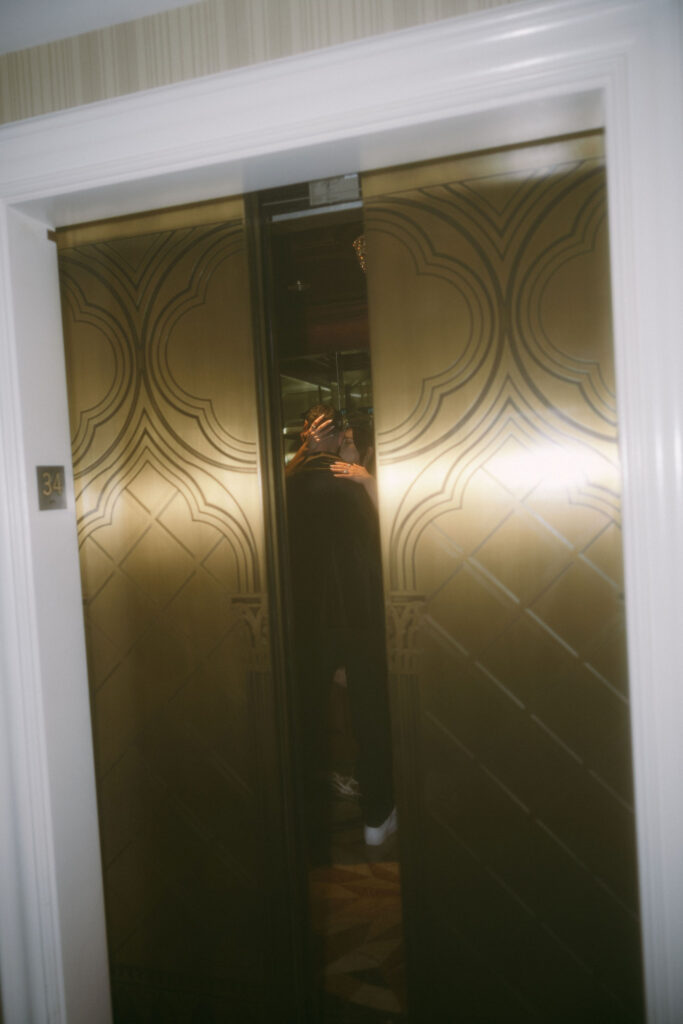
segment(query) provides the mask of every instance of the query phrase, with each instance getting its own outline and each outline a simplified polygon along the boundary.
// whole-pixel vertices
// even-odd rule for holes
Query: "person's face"
[[[339,452],[339,459],[349,463],[359,463],[360,459],[359,453],[354,441],[352,428],[348,427],[342,434]]]
[[[331,427],[323,428],[321,426],[322,434],[317,440],[309,443],[309,452],[323,452],[333,454],[337,454],[343,434],[344,433]],[[309,429],[311,425],[306,420],[305,427]]]

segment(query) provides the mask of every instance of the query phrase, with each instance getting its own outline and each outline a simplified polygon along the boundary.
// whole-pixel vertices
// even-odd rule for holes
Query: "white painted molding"
[[[0,977],[5,1017],[10,1021],[60,1019],[56,1011],[63,1008],[60,947],[51,840],[51,818],[46,771],[46,749],[41,698],[30,539],[26,526],[28,515],[24,474],[24,457],[19,410],[20,393],[13,341],[14,327],[10,289],[10,261],[8,211],[3,208],[0,223],[0,309],[2,313],[0,333],[0,476],[7,484],[0,489],[0,534],[2,577],[0,588],[0,652],[2,659],[2,724],[7,731],[0,738],[7,774],[3,779],[0,870],[0,913],[7,923],[0,931]]]
[[[59,898],[71,883],[63,859],[65,837],[56,826],[67,770],[62,759],[69,729],[44,710],[55,706],[50,673],[39,651],[54,623],[39,595],[44,584],[47,523],[31,515],[30,467],[49,436],[61,453],[69,449],[62,402],[41,412],[38,432],[27,422],[27,410],[37,410],[35,381],[19,372],[29,304],[54,303],[56,270],[36,232],[34,244],[24,220],[21,255],[7,225],[22,214],[51,226],[340,173],[606,125],[617,375],[624,482],[625,558],[638,841],[649,1024],[679,1024],[683,1017],[683,707],[679,680],[683,658],[683,541],[678,523],[683,495],[683,357],[680,341],[683,286],[683,110],[681,0],[537,0],[51,115],[0,128],[0,299],[0,428],[2,432],[0,511],[0,600],[3,683],[0,742],[12,762],[11,786],[0,789],[0,829],[18,836],[17,855],[0,868],[0,914],[12,913],[22,941],[0,943],[0,971],[8,1024],[48,1020],[94,1024],[76,998],[75,947],[103,934],[92,849],[82,864],[92,895],[90,914],[74,921]],[[85,722],[87,707],[80,612],[73,590],[74,554],[66,518],[63,544],[51,564],[71,580],[69,624],[74,637],[71,722]],[[53,363],[59,339],[53,330],[40,343]],[[87,786],[80,790],[84,821],[92,812]],[[37,257],[29,273],[27,259],[32,243]]]
[[[683,662],[683,536],[680,529],[683,506],[683,353],[681,349],[683,246],[683,192],[680,175],[683,158],[682,6],[678,1],[665,5],[645,5],[650,20],[636,34],[607,95],[607,154],[620,432],[624,478],[624,536],[635,786],[648,1021],[683,1021],[683,747],[681,743]]]
[[[0,841],[3,847],[0,857],[0,979],[6,1024],[25,1022],[108,1021],[110,1017],[103,904],[79,570],[73,500],[66,511],[38,512],[36,464],[71,466],[60,307],[55,248],[38,222],[4,205],[0,214],[0,438],[0,470],[4,484],[0,491],[0,625],[2,661],[2,723],[6,730],[0,741],[9,769],[10,791],[0,807]]]
[[[0,195],[15,205],[28,203],[30,211],[58,223],[88,207],[81,193],[97,191],[105,204],[90,211],[94,217],[130,211],[130,201],[159,205],[174,201],[176,184],[186,196],[191,173],[196,199],[242,192],[294,179],[303,152],[316,173],[385,166],[403,158],[407,145],[416,160],[556,133],[557,119],[568,132],[599,123],[603,117],[595,95],[604,79],[604,60],[616,57],[641,4],[583,0],[558,0],[503,8],[195,80],[37,118],[0,128],[4,156],[0,168]],[[596,37],[609,41],[597,59],[586,52]],[[69,206],[65,197],[81,192],[79,205]],[[141,196],[123,186],[135,182]],[[553,51],[552,61],[540,54]]]

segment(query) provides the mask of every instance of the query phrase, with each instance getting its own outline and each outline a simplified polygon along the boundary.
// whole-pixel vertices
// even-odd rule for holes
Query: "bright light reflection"
[[[581,488],[589,482],[598,483],[605,474],[606,465],[596,452],[583,448],[569,446],[563,447],[548,445],[527,449],[518,446],[499,452],[491,461],[490,469],[495,477],[512,491],[528,490],[539,484],[552,490]]]
[[[428,465],[418,468],[406,462],[382,465],[380,458],[379,477],[380,507],[389,508],[400,502],[408,491],[424,496],[449,493],[461,501],[462,489],[477,471],[483,471],[511,493],[520,497],[537,487],[553,492],[580,490],[591,485],[612,486],[616,468],[597,451],[576,445],[561,446],[549,444],[525,448],[519,440],[509,439],[503,446],[479,463],[476,458],[453,463],[446,453]]]

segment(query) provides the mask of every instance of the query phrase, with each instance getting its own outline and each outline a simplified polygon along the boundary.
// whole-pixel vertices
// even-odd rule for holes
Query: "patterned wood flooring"
[[[313,932],[320,939],[324,994],[324,1024],[388,1024],[395,1021],[406,1024],[402,922],[397,835],[391,836],[383,846],[375,848],[366,847],[363,840],[361,816],[357,798],[336,796],[333,805],[332,863],[314,867],[310,874],[310,888]]]

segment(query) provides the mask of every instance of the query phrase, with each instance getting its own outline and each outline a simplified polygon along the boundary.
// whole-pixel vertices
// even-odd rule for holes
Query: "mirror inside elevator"
[[[314,980],[319,1018],[322,1022],[406,1020],[404,951],[385,636],[381,557],[378,528],[373,389],[368,330],[365,247],[359,177],[354,174],[323,183],[306,184],[261,195],[272,364],[270,381],[277,394],[288,529],[289,600],[292,613],[294,716],[298,727]]]

